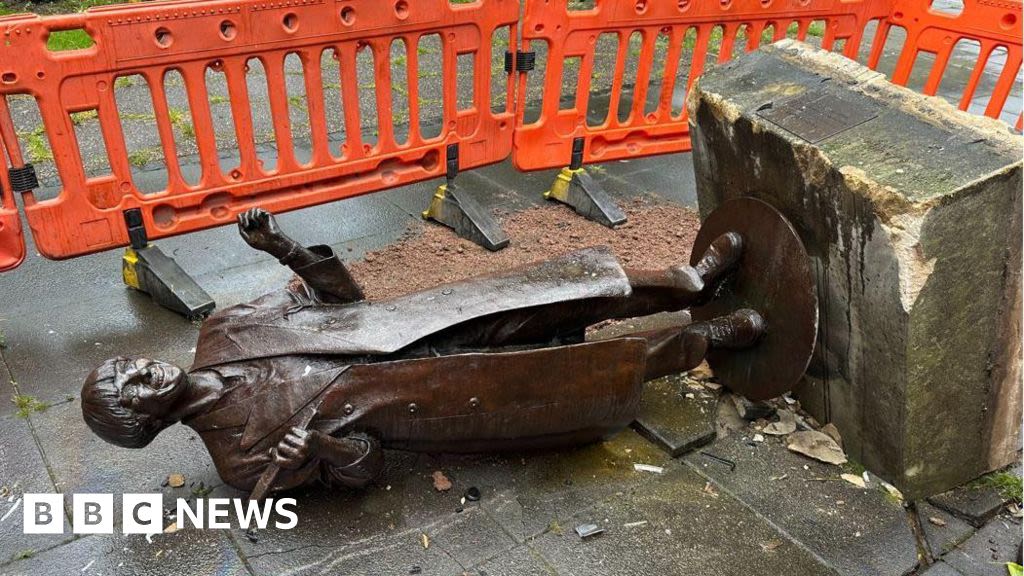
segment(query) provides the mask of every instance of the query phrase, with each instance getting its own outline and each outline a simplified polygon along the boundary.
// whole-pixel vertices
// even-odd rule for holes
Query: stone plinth
[[[1021,237],[1022,141],[1004,124],[958,111],[944,102],[889,84],[883,76],[843,57],[787,39],[707,72],[694,87],[688,102],[701,213],[705,215],[727,198],[752,195],[774,204],[794,223],[812,257],[817,274],[820,306],[818,350],[797,396],[819,421],[836,423],[850,457],[898,486],[910,499],[939,492],[1014,461],[1021,445]]]

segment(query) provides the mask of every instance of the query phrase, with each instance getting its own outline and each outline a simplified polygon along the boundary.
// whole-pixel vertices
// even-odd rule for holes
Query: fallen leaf
[[[703,492],[713,497],[717,498],[718,494],[711,482],[707,482],[703,490]]]
[[[185,484],[185,476],[181,474],[170,474],[167,478],[166,482],[170,487],[175,488],[179,488]]]
[[[424,549],[428,549],[430,544],[430,539],[428,535],[424,533],[421,533],[421,542]]]
[[[840,475],[842,479],[862,489],[866,489],[866,485],[863,478],[859,475],[844,473]]]
[[[774,539],[767,542],[760,543],[761,548],[766,552],[772,552],[783,544],[783,541],[778,539]]]
[[[763,428],[762,432],[770,435],[781,436],[790,434],[796,431],[796,418],[794,413],[788,410],[778,410],[777,413],[779,420],[768,424]]]
[[[765,438],[762,434],[757,433],[753,435],[752,440],[755,442],[764,442]]]
[[[928,518],[928,521],[932,524],[936,526],[943,527],[947,525],[946,521],[938,517],[933,516]]]
[[[847,459],[845,454],[832,438],[820,432],[812,430],[796,432],[787,437],[787,448],[791,451],[801,454],[820,461],[836,465],[846,463]]]
[[[452,484],[442,471],[439,470],[432,473],[433,485],[436,490],[441,492],[450,490],[452,488]]]
[[[179,528],[176,522],[173,522],[164,529],[163,531],[165,534],[169,534],[177,532]]]

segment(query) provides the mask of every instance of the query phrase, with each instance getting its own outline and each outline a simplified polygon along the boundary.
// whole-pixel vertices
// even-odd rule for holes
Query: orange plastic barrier
[[[20,265],[25,255],[25,244],[15,198],[15,194],[8,175],[7,166],[22,166],[20,150],[15,148],[8,154],[4,146],[0,145],[0,203],[0,272],[12,269]],[[0,142],[14,137],[13,128],[9,125],[5,126],[0,122],[0,131],[7,131],[6,137],[0,138]],[[9,116],[6,110],[6,101],[0,98],[0,116]]]
[[[462,5],[443,0],[216,0],[161,2],[93,8],[82,14],[42,18],[31,14],[0,18],[5,42],[0,44],[0,96],[29,93],[36,99],[63,187],[58,197],[42,201],[25,194],[25,213],[39,252],[49,258],[59,259],[126,245],[129,241],[123,211],[139,207],[150,240],[224,224],[239,212],[256,205],[280,212],[444,175],[447,145],[458,143],[460,166],[464,169],[499,161],[510,155],[514,127],[512,77],[508,75],[507,107],[492,112],[491,91],[492,39],[499,29],[513,30],[508,41],[514,51],[519,0],[490,0]],[[142,193],[134,180],[114,88],[120,77],[138,74],[147,82],[169,180],[164,191]],[[423,94],[422,98],[443,98],[440,136],[425,138],[419,128],[420,107],[418,42],[426,35],[438,35],[442,53],[442,69],[430,71],[443,78],[443,94]],[[182,133],[180,119],[169,109],[165,89],[169,71],[183,78],[202,175],[192,184],[182,175],[175,141]],[[225,166],[218,154],[206,82],[208,70],[225,76],[239,160],[237,166]],[[311,138],[311,157],[306,163],[294,153],[285,60],[292,53],[302,60],[303,94]],[[75,132],[75,113],[97,116],[111,173],[91,177],[86,173]],[[249,92],[255,81],[266,86],[277,154],[272,170],[257,157]],[[329,142],[322,61],[325,50],[332,50],[341,67],[331,79],[340,85],[346,139],[343,147]],[[366,83],[357,85],[356,58],[364,49],[372,54],[376,137],[368,138],[358,99]],[[58,30],[84,29],[96,44],[85,49],[55,53],[47,48],[48,36]],[[394,96],[391,74],[392,42],[404,41],[407,93]],[[473,103],[460,106],[456,83],[462,55],[473,55]],[[409,133],[402,141],[396,137],[393,97],[406,99]],[[265,79],[246,79],[254,57],[265,70]],[[0,109],[0,126],[11,128],[11,117]],[[6,149],[18,148],[5,137]]]
[[[963,11],[957,16],[934,10],[924,2],[913,0],[895,0],[889,18],[877,30],[868,66],[876,69],[888,35],[894,26],[906,29],[906,40],[893,73],[892,81],[905,86],[921,52],[933,54],[935,59],[922,90],[928,96],[936,94],[953,51],[961,40],[977,41],[979,50],[975,65],[959,102],[959,109],[967,110],[975,96],[987,63],[997,48],[1005,49],[1006,54],[1001,72],[984,109],[985,115],[998,119],[1020,72],[1022,61],[1022,4],[1020,0],[964,0]],[[1022,130],[1022,119],[1019,114],[1016,120],[1016,130]]]
[[[42,18],[34,15],[0,16],[0,141],[10,166],[20,167],[19,142],[6,98],[29,94],[37,103],[44,127],[29,136],[47,138],[63,187],[52,200],[24,193],[24,211],[39,252],[49,258],[65,258],[129,244],[125,211],[140,209],[147,238],[153,239],[222,225],[252,205],[281,212],[444,175],[449,146],[458,145],[460,169],[468,169],[512,157],[517,168],[531,170],[570,165],[574,140],[584,139],[583,162],[598,162],[689,150],[690,144],[684,99],[690,85],[707,64],[785,37],[820,36],[821,46],[878,67],[897,28],[907,34],[891,78],[905,85],[924,54],[933,60],[922,91],[936,95],[956,46],[964,39],[977,44],[978,55],[959,103],[961,109],[979,108],[978,84],[1002,50],[1001,73],[983,107],[986,115],[999,117],[1022,67],[1021,0],[969,0],[959,16],[936,11],[928,0],[528,0],[521,17],[519,0],[478,0],[467,5],[444,0],[179,0],[94,8],[82,14]],[[128,117],[118,108],[114,89],[129,76],[140,76],[148,89],[167,182],[160,190],[142,190],[123,126]],[[0,175],[0,271],[17,266],[25,250],[9,176]],[[88,170],[75,131],[83,115],[97,120],[110,170],[100,175]],[[195,142],[201,174],[189,181],[179,157],[184,130],[180,111],[170,108],[167,92],[173,85],[187,94],[187,126]],[[259,85],[265,91],[276,157],[271,167],[262,159],[250,91]],[[238,150],[234,163],[221,158],[212,107],[214,97],[231,108],[230,129]],[[293,98],[302,98],[308,118],[309,159],[296,155],[290,112]],[[46,47],[52,33],[81,29],[96,42],[91,48],[61,52]],[[436,37],[442,53],[440,70],[421,70],[418,43]],[[437,135],[421,131],[422,103],[441,98]],[[327,118],[332,98],[343,111],[344,144],[339,145]],[[357,58],[370,54],[374,76],[368,90],[357,74]],[[422,94],[418,79],[429,74],[441,77],[441,94]],[[211,72],[225,78],[225,94],[212,94],[207,78]],[[288,58],[301,61],[301,80],[289,82]],[[468,100],[458,87],[465,74],[473,91]],[[610,58],[598,48],[608,37],[615,42]],[[401,59],[406,70],[392,79],[395,58]],[[328,51],[338,66],[329,71],[322,62]],[[404,104],[408,117],[401,121],[393,103]],[[519,73],[496,70],[506,47],[505,67]],[[516,50],[516,28],[521,29],[522,51]],[[256,79],[251,68],[257,66],[266,72]],[[610,65],[605,73],[597,65],[602,58]],[[497,97],[491,79],[501,79]],[[407,136],[398,132],[407,120]]]
[[[907,32],[891,81],[906,85],[920,53],[927,52],[935,59],[922,91],[935,96],[956,44],[964,38],[978,44],[979,54],[958,106],[966,110],[971,104],[990,58],[997,49],[1006,49],[1001,72],[983,113],[998,118],[1021,70],[1021,0],[967,0],[961,15],[951,15],[931,8],[929,0],[719,0],[715,2],[634,0],[602,0],[590,7],[575,10],[564,2],[527,1],[523,22],[522,51],[535,51],[546,63],[533,72],[520,72],[519,109],[514,147],[514,164],[523,171],[564,166],[570,163],[573,138],[585,139],[584,163],[690,150],[684,98],[687,90],[709,60],[726,61],[738,50],[749,51],[794,32],[803,41],[812,25],[818,25],[821,47],[857,59],[863,44],[870,47],[869,66],[877,69],[892,27],[900,26]],[[600,74],[609,75],[607,102],[598,105],[609,112],[595,120],[590,102],[592,86]],[[611,74],[594,68],[601,39],[610,35],[616,41]],[[536,119],[524,117],[533,93],[540,87],[540,112]],[[865,38],[865,30],[872,21],[878,24],[873,35]],[[1019,131],[1023,120],[1018,115],[1015,125]]]

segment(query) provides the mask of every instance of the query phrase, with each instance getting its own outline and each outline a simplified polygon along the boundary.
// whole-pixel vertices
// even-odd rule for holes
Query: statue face
[[[187,386],[187,380],[183,371],[172,364],[142,358],[127,362],[117,368],[116,382],[120,391],[120,405],[139,414],[144,414],[155,417],[161,417],[167,414],[173,401],[177,399]]]

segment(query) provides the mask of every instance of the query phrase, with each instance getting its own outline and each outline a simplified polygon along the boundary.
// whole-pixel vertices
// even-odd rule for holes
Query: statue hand
[[[252,247],[269,253],[279,258],[285,256],[291,248],[292,240],[282,233],[273,215],[262,208],[251,208],[238,216],[238,226],[241,237]]]
[[[295,470],[306,464],[316,453],[316,434],[293,426],[278,445],[275,452],[274,461],[284,469]]]

